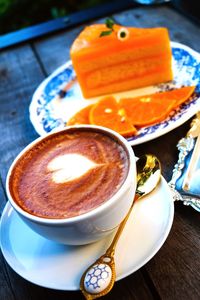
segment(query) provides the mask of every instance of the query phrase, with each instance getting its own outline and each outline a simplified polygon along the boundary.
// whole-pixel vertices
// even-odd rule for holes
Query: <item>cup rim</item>
[[[128,142],[123,136],[111,129],[101,126],[87,124],[89,125],[77,125],[67,126],[63,129],[51,132],[37,138],[27,145],[16,157],[9,168],[8,173],[6,179],[6,192],[10,203],[13,208],[21,215],[27,219],[34,222],[46,225],[54,225],[71,224],[88,219],[92,218],[106,210],[110,207],[121,197],[124,192],[130,188],[132,183],[136,189],[136,158],[133,150],[131,146]],[[10,192],[9,184],[9,180],[13,169],[19,158],[27,151],[33,147],[42,140],[46,138],[59,132],[66,131],[72,129],[79,129],[79,128],[96,130],[107,133],[107,134],[116,137],[127,151],[129,158],[129,168],[128,173],[122,185],[111,198],[107,200],[100,205],[93,209],[85,213],[76,216],[65,218],[45,218],[31,214],[20,207],[15,201],[12,196]]]

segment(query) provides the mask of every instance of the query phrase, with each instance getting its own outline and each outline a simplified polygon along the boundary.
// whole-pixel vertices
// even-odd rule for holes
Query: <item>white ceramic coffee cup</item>
[[[51,133],[37,139],[28,145],[25,149],[21,151],[12,164],[7,175],[6,188],[9,201],[12,206],[22,220],[33,230],[42,236],[48,239],[61,243],[71,245],[81,245],[90,243],[99,240],[113,231],[125,217],[133,201],[136,187],[136,161],[134,153],[130,145],[125,138],[124,138],[119,134],[109,129],[103,127],[90,125],[80,125],[76,126],[69,126],[61,131],[66,131],[70,128],[89,128],[92,130],[97,130],[103,133],[111,135],[121,143],[128,153],[129,159],[129,167],[127,176],[124,182],[118,191],[108,200],[96,208],[84,214],[69,218],[63,219],[51,219],[39,217],[31,214],[21,208],[13,198],[11,194],[9,185],[10,183],[10,178],[13,169],[19,158],[27,151],[40,141],[50,135],[55,133]]]

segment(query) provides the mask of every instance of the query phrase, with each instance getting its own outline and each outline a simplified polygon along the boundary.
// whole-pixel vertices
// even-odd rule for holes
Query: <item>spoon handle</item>
[[[117,232],[116,232],[111,244],[107,250],[106,251],[106,255],[109,257],[113,257],[114,255],[115,250],[117,243],[126,224],[132,211],[133,206],[136,200],[139,199],[140,195],[136,193],[134,199],[130,208],[129,211],[126,216],[120,224],[117,230]]]
[[[80,284],[80,288],[83,294],[87,300],[94,299],[101,297],[107,294],[112,288],[114,284],[116,277],[115,265],[114,258],[115,249],[118,241],[128,220],[133,208],[135,201],[148,194],[155,189],[159,182],[161,177],[161,168],[159,160],[155,156],[150,154],[147,154],[138,159],[137,163],[137,185],[135,195],[130,208],[127,214],[124,219],[120,224],[109,247],[107,249],[104,255],[103,255],[92,264],[87,269],[83,274],[81,278]],[[98,281],[98,286],[94,285]],[[107,272],[107,275],[104,274]]]
[[[120,224],[109,247],[107,249],[105,253],[86,270],[82,276],[81,280],[80,285],[81,290],[86,300],[92,300],[100,297],[108,293],[112,288],[114,284],[116,275],[115,270],[115,264],[114,259],[115,249],[118,241],[130,215],[135,201],[137,199],[141,196],[140,195],[136,193],[134,197],[134,199],[130,208],[127,214],[123,220]],[[89,270],[94,266],[101,265],[99,264],[104,264],[106,263],[111,268],[112,272],[112,278],[108,287],[106,291],[106,289],[96,294],[92,294],[85,290],[84,284],[84,280],[88,271]]]

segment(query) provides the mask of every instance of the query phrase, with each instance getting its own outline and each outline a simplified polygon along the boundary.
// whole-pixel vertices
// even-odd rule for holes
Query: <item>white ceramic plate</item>
[[[30,119],[35,129],[39,135],[43,135],[49,132],[63,128],[70,117],[82,108],[98,100],[100,97],[87,100],[83,98],[71,61],[70,61],[60,67],[51,75],[45,80],[41,84],[34,93],[30,106]],[[188,47],[176,42],[171,42],[173,58],[172,64],[173,68],[174,80],[170,82],[148,87],[115,94],[112,94],[117,97],[132,97],[156,92],[165,91],[172,88],[178,88],[182,86],[196,85],[195,95],[192,97],[191,101],[182,105],[181,108],[174,112],[163,122],[151,126],[145,127],[138,131],[137,135],[127,138],[131,145],[140,144],[158,137],[170,131],[184,123],[196,113],[200,108],[200,54]],[[68,86],[67,92],[63,92],[63,88]]]
[[[24,224],[9,204],[7,204],[2,214],[0,228],[0,239],[1,249],[4,256],[9,265],[21,276],[31,282],[44,287],[60,290],[78,290],[81,275],[88,266],[104,253],[112,240],[113,234],[106,238],[96,243],[84,246],[68,246],[55,243],[45,239],[35,233]],[[115,256],[117,280],[122,279],[137,270],[150,260],[157,252],[163,244],[168,235],[172,225],[174,214],[174,205],[171,193],[163,177],[158,187],[149,195],[135,203],[134,208],[126,226],[118,243]]]

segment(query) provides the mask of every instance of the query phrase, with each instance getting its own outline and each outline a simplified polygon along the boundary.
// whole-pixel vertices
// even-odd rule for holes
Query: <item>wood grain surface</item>
[[[7,200],[5,189],[6,174],[12,161],[21,150],[38,136],[29,120],[29,106],[33,92],[43,79],[63,63],[69,59],[69,51],[71,43],[84,26],[85,24],[73,29],[64,31],[36,41],[30,44],[26,44],[0,52],[0,178],[0,206],[1,214]],[[135,299],[143,300],[160,299],[188,299],[200,300],[200,226],[200,214],[191,208],[185,206],[181,203],[175,203],[175,217],[171,232],[163,246],[155,256],[141,269],[124,279],[116,283],[112,291],[104,299],[126,300]],[[171,39],[185,44],[200,52],[200,28],[168,6],[164,6],[140,7],[116,14],[112,17],[120,24],[131,26],[146,27],[165,26],[169,28]],[[84,299],[80,292],[65,292],[43,288],[35,285],[23,279],[11,269],[0,253],[0,300],[39,300]],[[156,154],[162,163],[162,174],[168,182],[171,177],[173,166],[177,159],[177,152],[176,145],[179,139],[184,136],[189,128],[190,120],[178,128],[152,141],[134,147],[135,155],[140,156],[146,152]],[[123,246],[128,247],[128,244]]]

